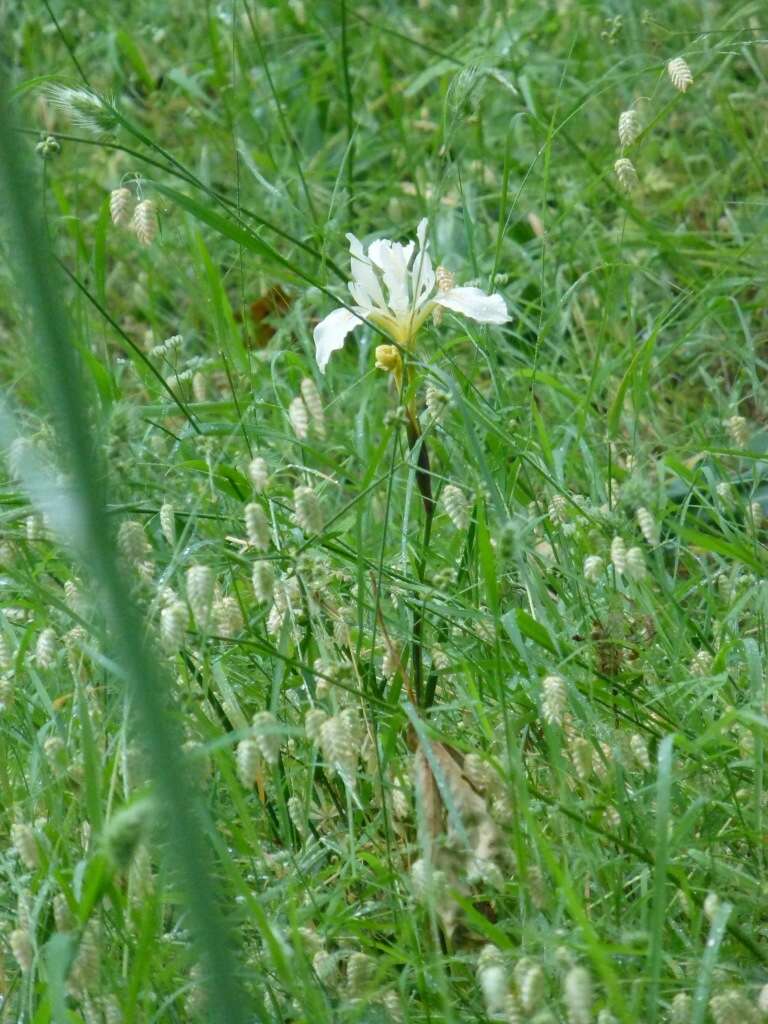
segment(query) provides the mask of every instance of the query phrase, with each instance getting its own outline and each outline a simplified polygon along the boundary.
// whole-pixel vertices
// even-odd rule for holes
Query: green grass
[[[765,853],[766,632],[765,197],[768,24],[759,4],[579,3],[175,5],[168,9],[142,1],[123,10],[36,4],[7,13],[4,114],[0,122],[3,258],[0,268],[0,438],[8,456],[0,489],[0,1020],[51,1021],[483,1021],[755,1021],[768,976]],[[381,331],[358,328],[321,376],[314,360],[313,326],[348,297],[346,234],[408,240],[426,215],[434,261],[506,300],[511,322],[490,329],[450,313],[421,329],[402,398],[373,362]],[[156,204],[160,230],[150,246],[110,220],[109,193],[121,185]],[[95,136],[54,106],[51,85],[94,89],[107,131]],[[297,437],[289,412],[307,378],[319,389],[325,424]],[[311,485],[323,509],[321,532],[296,524],[294,488]],[[263,552],[245,540],[248,503],[263,511],[270,536]],[[617,117],[634,103],[643,132],[622,154]],[[276,600],[260,601],[250,578],[257,560],[275,573]],[[664,66],[682,54],[695,80],[684,95],[673,88]],[[464,491],[468,522],[458,528],[445,510],[448,484]],[[625,193],[612,168],[621,154],[633,160],[641,187]],[[211,569],[216,587],[207,600],[188,585],[191,566]],[[592,977],[592,1006],[574,1004],[579,966]],[[305,724],[312,708],[333,719],[317,744]],[[428,516],[418,452],[428,452],[434,516]],[[610,564],[614,537],[632,550],[629,573]],[[248,465],[258,455],[269,469],[265,489],[254,488]],[[636,510],[649,510],[659,539],[643,537]],[[603,571],[585,574],[584,560],[598,555]]]

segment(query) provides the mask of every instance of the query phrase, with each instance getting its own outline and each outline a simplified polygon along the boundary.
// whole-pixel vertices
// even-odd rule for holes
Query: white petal
[[[417,230],[417,237],[420,249],[423,251],[429,246],[426,238],[428,227],[428,220],[425,216],[419,223]]]
[[[350,244],[352,282],[349,285],[350,291],[357,303],[361,306],[371,308],[376,307],[385,308],[385,302],[380,282],[377,275],[363,249],[362,243],[352,234],[348,232],[347,237]]]
[[[498,294],[488,295],[476,287],[455,287],[444,293],[438,293],[433,300],[439,305],[469,317],[481,323],[500,324],[506,323],[509,319],[505,302],[502,296]]]
[[[316,360],[320,370],[323,374],[332,353],[342,348],[346,337],[354,328],[364,322],[358,315],[342,307],[334,310],[315,327],[313,334],[316,347]]]
[[[422,250],[416,254],[411,271],[411,289],[414,311],[418,312],[425,302],[429,300],[435,285],[435,274],[429,254],[423,247]]]
[[[387,239],[380,239],[370,244],[368,252],[369,258],[381,271],[388,294],[388,304],[392,312],[397,316],[406,315],[410,309],[410,297],[408,291],[409,264],[416,244],[411,241],[405,246]]]

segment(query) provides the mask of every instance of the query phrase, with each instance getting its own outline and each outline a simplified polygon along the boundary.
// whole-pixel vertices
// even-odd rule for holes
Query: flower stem
[[[431,487],[430,463],[428,449],[419,426],[414,403],[412,398],[405,406],[406,414],[406,429],[410,451],[416,451],[417,460],[416,481],[421,495],[425,513],[423,538],[417,565],[417,578],[421,584],[424,580],[435,505]],[[413,683],[418,706],[422,704],[423,684],[423,642],[424,602],[422,601],[414,615],[412,645]]]
[[[416,471],[416,482],[421,495],[427,521],[431,524],[431,520],[434,510],[434,500],[431,487],[430,463],[428,449],[421,433],[412,402],[406,405],[406,428],[409,447],[411,451],[416,451],[417,466]]]

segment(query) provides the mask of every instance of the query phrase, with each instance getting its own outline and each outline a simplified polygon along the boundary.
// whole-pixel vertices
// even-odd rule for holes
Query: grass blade
[[[663,937],[666,906],[667,875],[669,852],[669,823],[674,735],[664,736],[659,746],[657,764],[656,807],[656,845],[654,863],[653,895],[649,930],[650,936],[648,961],[649,981],[647,1008],[649,1023],[654,1024],[658,1018],[659,1003],[658,999],[663,947]]]

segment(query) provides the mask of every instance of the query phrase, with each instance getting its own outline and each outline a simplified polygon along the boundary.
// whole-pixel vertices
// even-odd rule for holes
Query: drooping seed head
[[[456,529],[463,531],[468,528],[470,519],[470,508],[468,499],[460,488],[452,484],[447,484],[442,493],[442,502],[446,512]]]
[[[297,396],[290,403],[288,409],[288,415],[291,426],[298,440],[303,441],[307,439],[309,432],[309,416],[307,408],[302,397]]]
[[[147,559],[152,550],[142,523],[135,520],[126,520],[120,524],[118,532],[118,548],[123,558],[132,565],[139,563]]]
[[[261,758],[258,745],[253,737],[248,737],[238,743],[236,751],[236,768],[238,777],[242,785],[246,788],[252,789],[255,785],[258,778]]]
[[[312,708],[307,711],[304,721],[305,733],[308,739],[315,743],[319,743],[321,736],[321,729],[328,718],[327,713],[320,708]]]
[[[213,615],[218,635],[227,638],[234,638],[242,631],[244,624],[243,617],[239,602],[233,595],[227,595],[214,603]]]
[[[207,622],[210,615],[214,592],[215,576],[212,569],[203,565],[193,565],[187,570],[186,579],[187,598],[198,628],[202,628]]]
[[[656,546],[659,542],[659,531],[653,516],[647,508],[643,507],[639,507],[636,511],[636,519],[641,532],[646,542],[651,546]]]
[[[159,520],[161,531],[168,544],[174,545],[176,537],[175,520],[175,514],[173,505],[168,502],[164,502],[159,511]]]
[[[55,664],[57,655],[60,647],[55,631],[49,627],[42,630],[38,636],[35,647],[35,661],[39,668],[46,669],[50,668]]]
[[[112,223],[117,226],[127,226],[130,224],[132,215],[133,195],[131,191],[125,187],[121,187],[113,190],[110,194],[109,206]]]
[[[158,231],[158,223],[156,205],[150,198],[141,201],[136,205],[131,222],[131,226],[140,244],[146,247],[150,246],[155,239]]]
[[[321,533],[323,528],[323,519],[322,510],[316,493],[312,487],[300,486],[294,490],[294,518],[297,525],[308,535]]]
[[[40,861],[36,834],[32,826],[22,822],[16,822],[11,825],[10,833],[12,844],[22,863],[29,871],[35,870],[39,865]]]
[[[627,158],[622,157],[617,160],[614,165],[615,172],[621,186],[625,191],[630,191],[638,187],[639,183],[637,172],[632,162]]]
[[[246,505],[244,511],[244,518],[246,533],[249,543],[260,552],[266,552],[270,545],[270,524],[265,512],[260,504],[254,502]]]
[[[548,508],[548,516],[552,523],[556,525],[561,525],[567,522],[568,518],[569,506],[567,501],[563,495],[559,494],[554,494],[550,502]]]
[[[162,609],[160,616],[160,634],[162,646],[170,654],[176,654],[183,646],[188,622],[188,612],[187,607],[181,600],[175,600]]]
[[[626,562],[625,571],[628,578],[639,581],[645,578],[647,571],[643,552],[640,547],[634,546],[627,550],[626,555]]]
[[[730,438],[737,447],[742,449],[746,449],[749,443],[750,433],[748,421],[742,416],[738,415],[734,415],[724,421],[724,425]]]
[[[281,742],[278,723],[274,716],[271,712],[265,710],[253,715],[253,730],[254,738],[260,753],[266,763],[272,766],[276,765],[279,758]]]
[[[540,965],[533,962],[522,975],[519,981],[519,991],[521,1004],[526,1014],[530,1015],[538,1009],[543,1001],[546,987],[546,981],[544,972]]]
[[[259,560],[254,563],[252,574],[252,581],[255,597],[261,603],[267,603],[273,598],[275,578],[273,569],[269,561]]]
[[[620,144],[623,147],[632,145],[640,134],[641,128],[639,117],[637,113],[633,108],[620,113],[618,124],[618,132]]]
[[[22,973],[26,974],[30,972],[33,966],[35,957],[35,948],[31,937],[27,929],[17,928],[11,932],[8,938],[9,945],[13,956],[17,963]]]
[[[701,650],[696,653],[691,661],[690,668],[691,674],[698,677],[705,677],[709,675],[712,669],[713,659],[712,655],[707,650]]]
[[[600,556],[596,555],[586,556],[583,567],[583,573],[585,578],[590,582],[597,582],[603,575],[605,566],[604,559]]]
[[[693,84],[693,76],[690,67],[683,57],[678,57],[669,61],[667,65],[667,72],[672,85],[679,91],[685,93],[689,87]]]
[[[322,400],[320,394],[314,381],[310,378],[306,378],[302,380],[300,388],[302,397],[305,404],[311,420],[313,428],[318,438],[325,439],[326,435],[326,430],[324,410]]]
[[[592,1004],[592,985],[589,973],[584,967],[572,967],[564,979],[563,996],[566,1007],[569,1024],[591,1024]]]
[[[615,536],[611,543],[611,561],[616,571],[620,573],[624,573],[627,566],[627,552],[625,542],[620,536]]]
[[[551,725],[558,725],[562,724],[567,698],[566,683],[560,675],[549,675],[542,681],[542,714],[546,722]]]
[[[347,987],[350,995],[357,998],[364,993],[374,979],[376,971],[376,961],[371,957],[358,951],[349,956],[346,967]]]
[[[269,480],[269,472],[266,460],[263,457],[257,456],[250,461],[248,468],[248,475],[254,490],[258,494],[262,493],[266,488]]]
[[[650,758],[646,741],[640,734],[634,733],[630,738],[629,744],[633,756],[639,767],[644,771],[649,771],[651,766]]]

